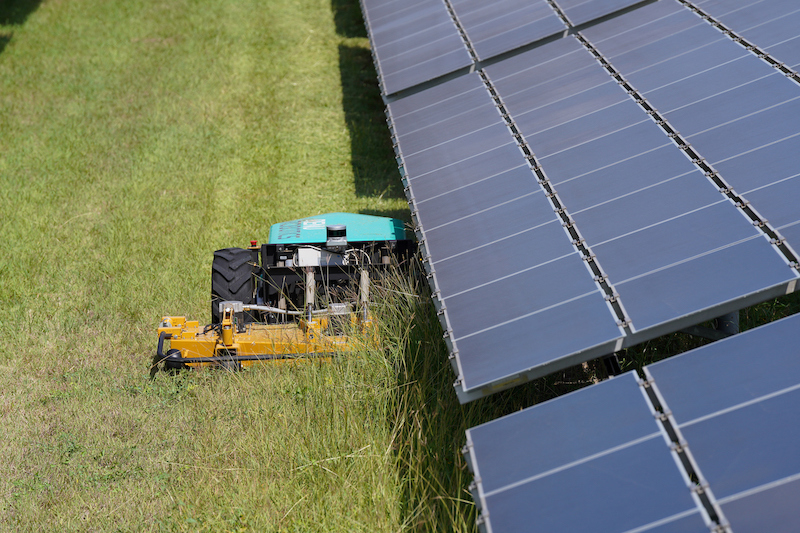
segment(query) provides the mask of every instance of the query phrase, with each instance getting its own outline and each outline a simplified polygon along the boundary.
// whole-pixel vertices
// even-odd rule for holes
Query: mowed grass
[[[327,365],[274,366],[237,375],[211,372],[147,380],[157,324],[163,313],[208,319],[210,265],[213,250],[265,239],[271,223],[333,210],[401,214],[406,207],[393,184],[397,175],[365,38],[341,33],[335,11],[353,6],[331,5],[328,0],[110,1],[11,0],[0,5],[0,294],[3,349],[0,368],[0,531],[398,531],[413,521],[403,507],[403,485],[394,441],[397,370],[382,350]]]

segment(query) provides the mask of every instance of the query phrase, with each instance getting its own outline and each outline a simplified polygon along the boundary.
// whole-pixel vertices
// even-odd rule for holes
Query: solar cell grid
[[[663,406],[679,429],[701,473],[734,531],[791,531],[797,528],[796,498],[800,490],[800,460],[795,452],[800,442],[800,430],[787,420],[796,420],[800,414],[800,359],[797,348],[800,337],[800,315],[790,317],[658,363],[645,367],[646,376],[652,381]]]
[[[759,78],[746,82],[734,77],[725,77],[732,82],[729,89],[693,101],[693,95],[688,91],[681,91],[681,86],[675,87],[671,93],[676,106],[672,111],[664,111],[663,116],[671,123],[675,124],[687,139],[691,139],[692,135],[697,134],[800,98],[800,88],[778,72],[770,72],[765,65],[766,72],[762,71],[753,73]],[[708,85],[698,75],[697,79],[685,80],[707,89]],[[650,99],[654,103],[659,100],[651,92]],[[752,98],[755,93],[758,97]]]
[[[490,280],[482,270],[474,265],[492,265],[492,278],[502,279],[552,260],[565,257],[575,253],[571,245],[563,237],[563,231],[559,223],[555,220],[537,227],[523,230],[518,233],[506,236],[491,243],[468,250],[470,256],[456,255],[436,261],[434,265],[439,289],[443,297],[473,289]],[[529,246],[532,241],[537,246]]]
[[[721,508],[729,522],[735,527],[736,533],[761,533],[767,531],[774,533],[794,533],[798,528],[795,503],[800,500],[800,480],[794,480],[750,494],[744,494],[739,497],[720,500]]]
[[[447,31],[452,25],[452,21],[446,18],[440,19],[438,23],[432,24],[419,25],[416,30],[409,32],[404,28],[398,29],[395,33],[400,35],[392,35],[392,39],[376,47],[374,51],[382,66],[391,67],[393,62],[401,62],[408,61],[412,54],[426,54],[426,49],[439,42],[453,38]]]
[[[634,372],[616,378],[468,430],[467,435],[468,458],[475,474],[484,517],[493,531],[529,531],[532,523],[545,531],[697,531],[704,521],[665,443],[637,382]]]
[[[686,160],[687,173],[618,197],[582,210],[572,210],[571,214],[581,231],[582,236],[589,242],[598,243],[606,242],[618,237],[723,201],[718,192],[707,185],[701,172],[691,168],[691,164]],[[569,195],[561,197],[566,204]]]
[[[536,41],[563,31],[565,26],[545,0],[501,0],[490,4],[470,2],[452,2],[455,11],[466,32],[468,37],[478,56],[482,60]]]
[[[632,12],[585,29],[580,32],[596,45],[603,43],[603,55],[610,60],[617,56],[688,29],[697,26],[706,24],[700,17],[673,0],[662,0],[646,6]]]
[[[505,323],[467,333],[456,339],[455,347],[458,351],[459,374],[463,381],[459,384],[465,393],[473,394],[470,400],[527,381],[527,379],[514,380],[529,371],[537,375],[546,375],[572,364],[613,352],[624,332],[614,323],[611,310],[599,290],[551,307],[540,309],[532,308]],[[561,277],[551,279],[554,284],[572,281]],[[502,356],[498,356],[497,347],[501,341],[503,347]],[[531,342],[535,342],[536,349],[531,351]],[[529,332],[539,332],[534,337]]]
[[[719,306],[727,304],[731,310],[739,307],[742,300],[759,302],[783,295],[788,284],[796,279],[792,271],[775,256],[765,238],[755,237],[739,244],[710,251],[694,257],[689,261],[668,265],[645,276],[630,278],[615,285],[627,312],[636,319],[634,326],[640,330],[652,328],[663,333],[674,332],[676,327],[668,321],[696,314],[693,323],[712,319],[725,313]]]
[[[466,75],[390,103],[389,112],[402,161],[410,201],[428,259],[451,350],[456,355],[462,398],[480,396],[521,375],[537,376],[619,347],[622,331],[616,322],[621,315],[631,321],[625,345],[713,315],[732,301],[758,300],[782,293],[796,275],[758,229],[712,183],[577,39],[566,37],[486,67],[484,71],[509,117],[507,125],[478,75]],[[794,180],[764,189],[763,178],[746,169],[772,155],[771,145],[790,143],[796,129],[787,117],[794,113],[795,86],[677,2],[662,0],[589,28],[584,33],[627,79],[711,163],[736,167],[735,178],[761,191],[754,197],[792,236],[796,234],[791,202],[784,197],[795,193]],[[571,218],[610,287],[598,284],[553,209],[556,201]],[[507,2],[485,19],[477,16],[485,6],[471,1],[452,4],[469,24],[501,24],[509,10],[526,10],[522,3]],[[549,202],[511,134],[510,123],[517,128],[558,197]],[[784,163],[769,161],[778,174],[791,172],[791,156]],[[617,311],[604,301],[605,290],[620,295]],[[482,271],[474,263],[503,263]],[[498,345],[503,345],[503,358],[493,355]]]
[[[576,26],[611,13],[618,10],[631,6],[642,0],[558,0],[556,2],[565,13],[572,24]]]
[[[505,145],[513,142],[505,125],[499,122],[493,125],[439,143],[411,154],[404,154],[404,162],[406,170],[410,175],[417,175],[433,171],[445,166],[455,164],[490,148]]]
[[[444,3],[439,0],[414,1],[410,3],[400,1],[382,2],[375,0],[362,0],[362,6],[384,94],[393,94],[468,66],[472,63],[469,53]]]

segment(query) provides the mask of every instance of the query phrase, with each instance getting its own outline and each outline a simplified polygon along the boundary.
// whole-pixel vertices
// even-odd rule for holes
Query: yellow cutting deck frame
[[[334,354],[353,350],[358,344],[351,335],[342,335],[341,322],[337,331],[333,330],[331,321],[328,316],[315,317],[309,320],[303,319],[291,324],[267,324],[249,323],[240,328],[235,324],[232,310],[226,308],[221,324],[202,327],[198,321],[187,320],[182,316],[163,316],[159,329],[159,346],[153,368],[154,374],[159,363],[164,362],[166,369],[173,369],[212,366],[236,369],[262,362],[284,362],[302,358],[330,359]],[[344,317],[351,322],[344,329],[363,331],[369,328],[371,322],[360,320],[354,313]],[[170,349],[164,353],[164,341],[169,341]]]

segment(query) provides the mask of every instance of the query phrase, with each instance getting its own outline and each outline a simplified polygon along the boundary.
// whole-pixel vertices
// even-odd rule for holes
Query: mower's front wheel
[[[240,301],[246,304],[255,304],[255,278],[257,270],[253,260],[253,255],[250,250],[238,248],[228,248],[215,251],[212,266],[211,293],[211,311],[212,323],[220,323],[222,318],[219,308],[219,303],[225,301]],[[254,321],[250,314],[245,312],[245,322]]]

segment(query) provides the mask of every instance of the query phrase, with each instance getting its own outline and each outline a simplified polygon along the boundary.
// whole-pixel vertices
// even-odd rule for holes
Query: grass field
[[[148,381],[148,366],[155,347],[155,329],[162,314],[182,314],[207,320],[212,250],[264,239],[270,223],[338,210],[408,218],[357,0],[220,0],[211,3],[192,0],[6,0],[0,6],[0,329],[5,347],[0,361],[0,531],[474,531],[475,512],[466,488],[471,478],[459,453],[466,428],[587,384],[603,373],[592,366],[573,369],[463,407],[457,404],[440,328],[423,287],[401,280],[378,299],[383,348],[322,365],[269,366],[245,373],[198,372]],[[633,368],[691,344],[684,335],[625,354],[624,367]],[[797,310],[797,298],[753,312],[752,322]]]

